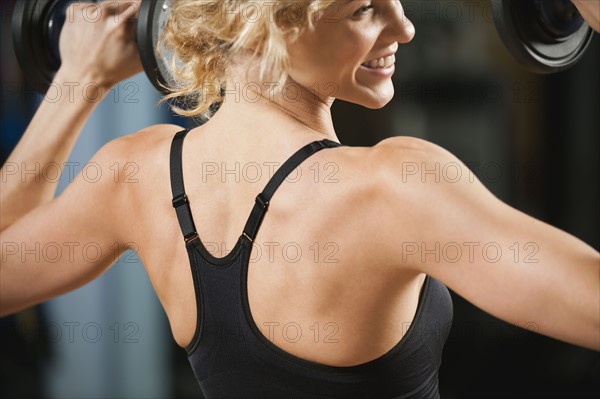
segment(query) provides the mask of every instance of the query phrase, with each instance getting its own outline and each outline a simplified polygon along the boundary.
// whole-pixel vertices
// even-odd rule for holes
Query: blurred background
[[[572,69],[555,75],[541,76],[530,74],[519,67],[501,43],[494,26],[489,1],[412,1],[403,1],[407,14],[416,26],[417,35],[412,42],[399,48],[394,78],[396,93],[394,100],[381,110],[370,110],[338,100],[333,107],[334,122],[343,145],[370,146],[391,135],[417,136],[441,145],[459,157],[495,195],[512,206],[578,237],[598,250],[600,246],[599,142],[600,122],[599,102],[600,40],[598,36],[583,59]],[[0,320],[0,397],[9,398],[202,398],[184,352],[172,339],[166,318],[137,255],[128,251],[106,274],[84,287],[37,307]],[[440,391],[442,398],[565,398],[597,397],[600,392],[600,355],[514,327],[489,316],[453,294],[455,313],[440,372]],[[157,106],[159,95],[143,74],[116,86],[90,118],[71,155],[72,172],[76,174],[104,143],[156,123],[175,123],[191,128],[195,122],[175,117],[166,106]],[[24,80],[13,51],[10,24],[14,0],[1,1],[1,125],[0,158],[3,164],[29,123],[42,98]],[[73,177],[62,175],[58,195]]]

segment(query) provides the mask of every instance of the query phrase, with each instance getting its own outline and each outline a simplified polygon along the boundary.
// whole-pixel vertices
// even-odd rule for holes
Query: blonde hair
[[[201,116],[207,119],[211,117],[213,110],[211,106],[222,102],[227,70],[236,56],[252,49],[252,57],[259,60],[259,78],[263,81],[278,82],[270,88],[276,92],[281,89],[288,76],[289,62],[286,45],[296,40],[305,28],[313,26],[322,11],[336,0],[284,0],[276,1],[254,0],[173,0],[171,14],[166,23],[157,48],[160,52],[162,47],[174,54],[170,62],[171,82],[167,88],[170,92],[160,102],[175,99],[186,107],[170,104],[174,112],[184,116]]]

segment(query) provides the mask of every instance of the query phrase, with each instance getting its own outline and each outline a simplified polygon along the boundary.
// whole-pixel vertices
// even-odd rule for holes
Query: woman
[[[389,138],[370,148],[340,146],[329,111],[335,97],[371,108],[382,108],[393,97],[394,52],[414,37],[414,29],[398,1],[215,2],[174,0],[172,16],[166,28],[166,41],[184,63],[173,68],[181,83],[173,95],[191,98],[191,110],[178,112],[191,116],[206,113],[215,100],[223,103],[206,124],[190,131],[171,125],[153,126],[105,145],[92,159],[105,174],[92,184],[80,174],[58,199],[51,200],[55,187],[45,181],[8,182],[2,186],[2,243],[24,243],[25,249],[43,243],[97,242],[101,255],[92,261],[78,251],[63,254],[75,258],[29,264],[2,247],[0,314],[9,314],[79,287],[103,273],[114,261],[115,250],[136,249],[169,319],[175,341],[185,350],[206,397],[437,397],[437,373],[453,310],[446,286],[485,311],[510,323],[534,327],[539,333],[594,350],[599,350],[598,252],[575,237],[517,211],[495,198],[454,155],[426,141],[407,137]],[[63,63],[54,82],[96,82],[104,95],[114,84],[142,70],[127,22],[133,10],[106,4],[101,4],[102,22],[88,25],[77,16],[60,35]],[[58,104],[43,102],[9,162],[64,162],[93,104],[61,98]],[[452,178],[422,180],[420,172],[454,167]],[[536,246],[535,259],[513,256],[513,244]],[[127,184],[129,171],[110,169],[128,162],[138,165],[137,184]],[[50,122],[55,130],[43,131]]]

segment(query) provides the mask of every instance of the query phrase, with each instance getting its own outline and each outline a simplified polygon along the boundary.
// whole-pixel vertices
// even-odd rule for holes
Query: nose
[[[392,20],[390,28],[396,38],[396,42],[403,44],[408,43],[414,39],[415,33],[415,27],[406,15],[403,7],[400,1],[393,0],[392,2],[394,5],[394,12],[392,16]]]

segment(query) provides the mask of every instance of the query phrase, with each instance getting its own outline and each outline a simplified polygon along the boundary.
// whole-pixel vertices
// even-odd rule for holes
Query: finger
[[[137,18],[138,16],[141,5],[141,0],[136,0],[132,1],[129,1],[129,6],[124,13],[124,14],[123,18],[128,20]]]
[[[84,2],[73,2],[67,7],[66,12],[66,22],[72,22],[90,14],[91,9],[90,11],[87,7],[91,5],[95,5],[94,3]]]
[[[99,11],[105,16],[110,16],[117,15],[123,11],[128,6],[124,6],[123,2],[116,0],[105,0],[95,4]]]
[[[138,15],[141,4],[141,0],[113,0],[113,3],[117,3],[118,7],[117,11],[119,15],[118,22],[127,22],[136,20]]]
[[[101,3],[83,2],[79,3],[75,3],[74,11],[78,17],[82,17],[86,22],[98,22],[106,13],[103,8]]]

